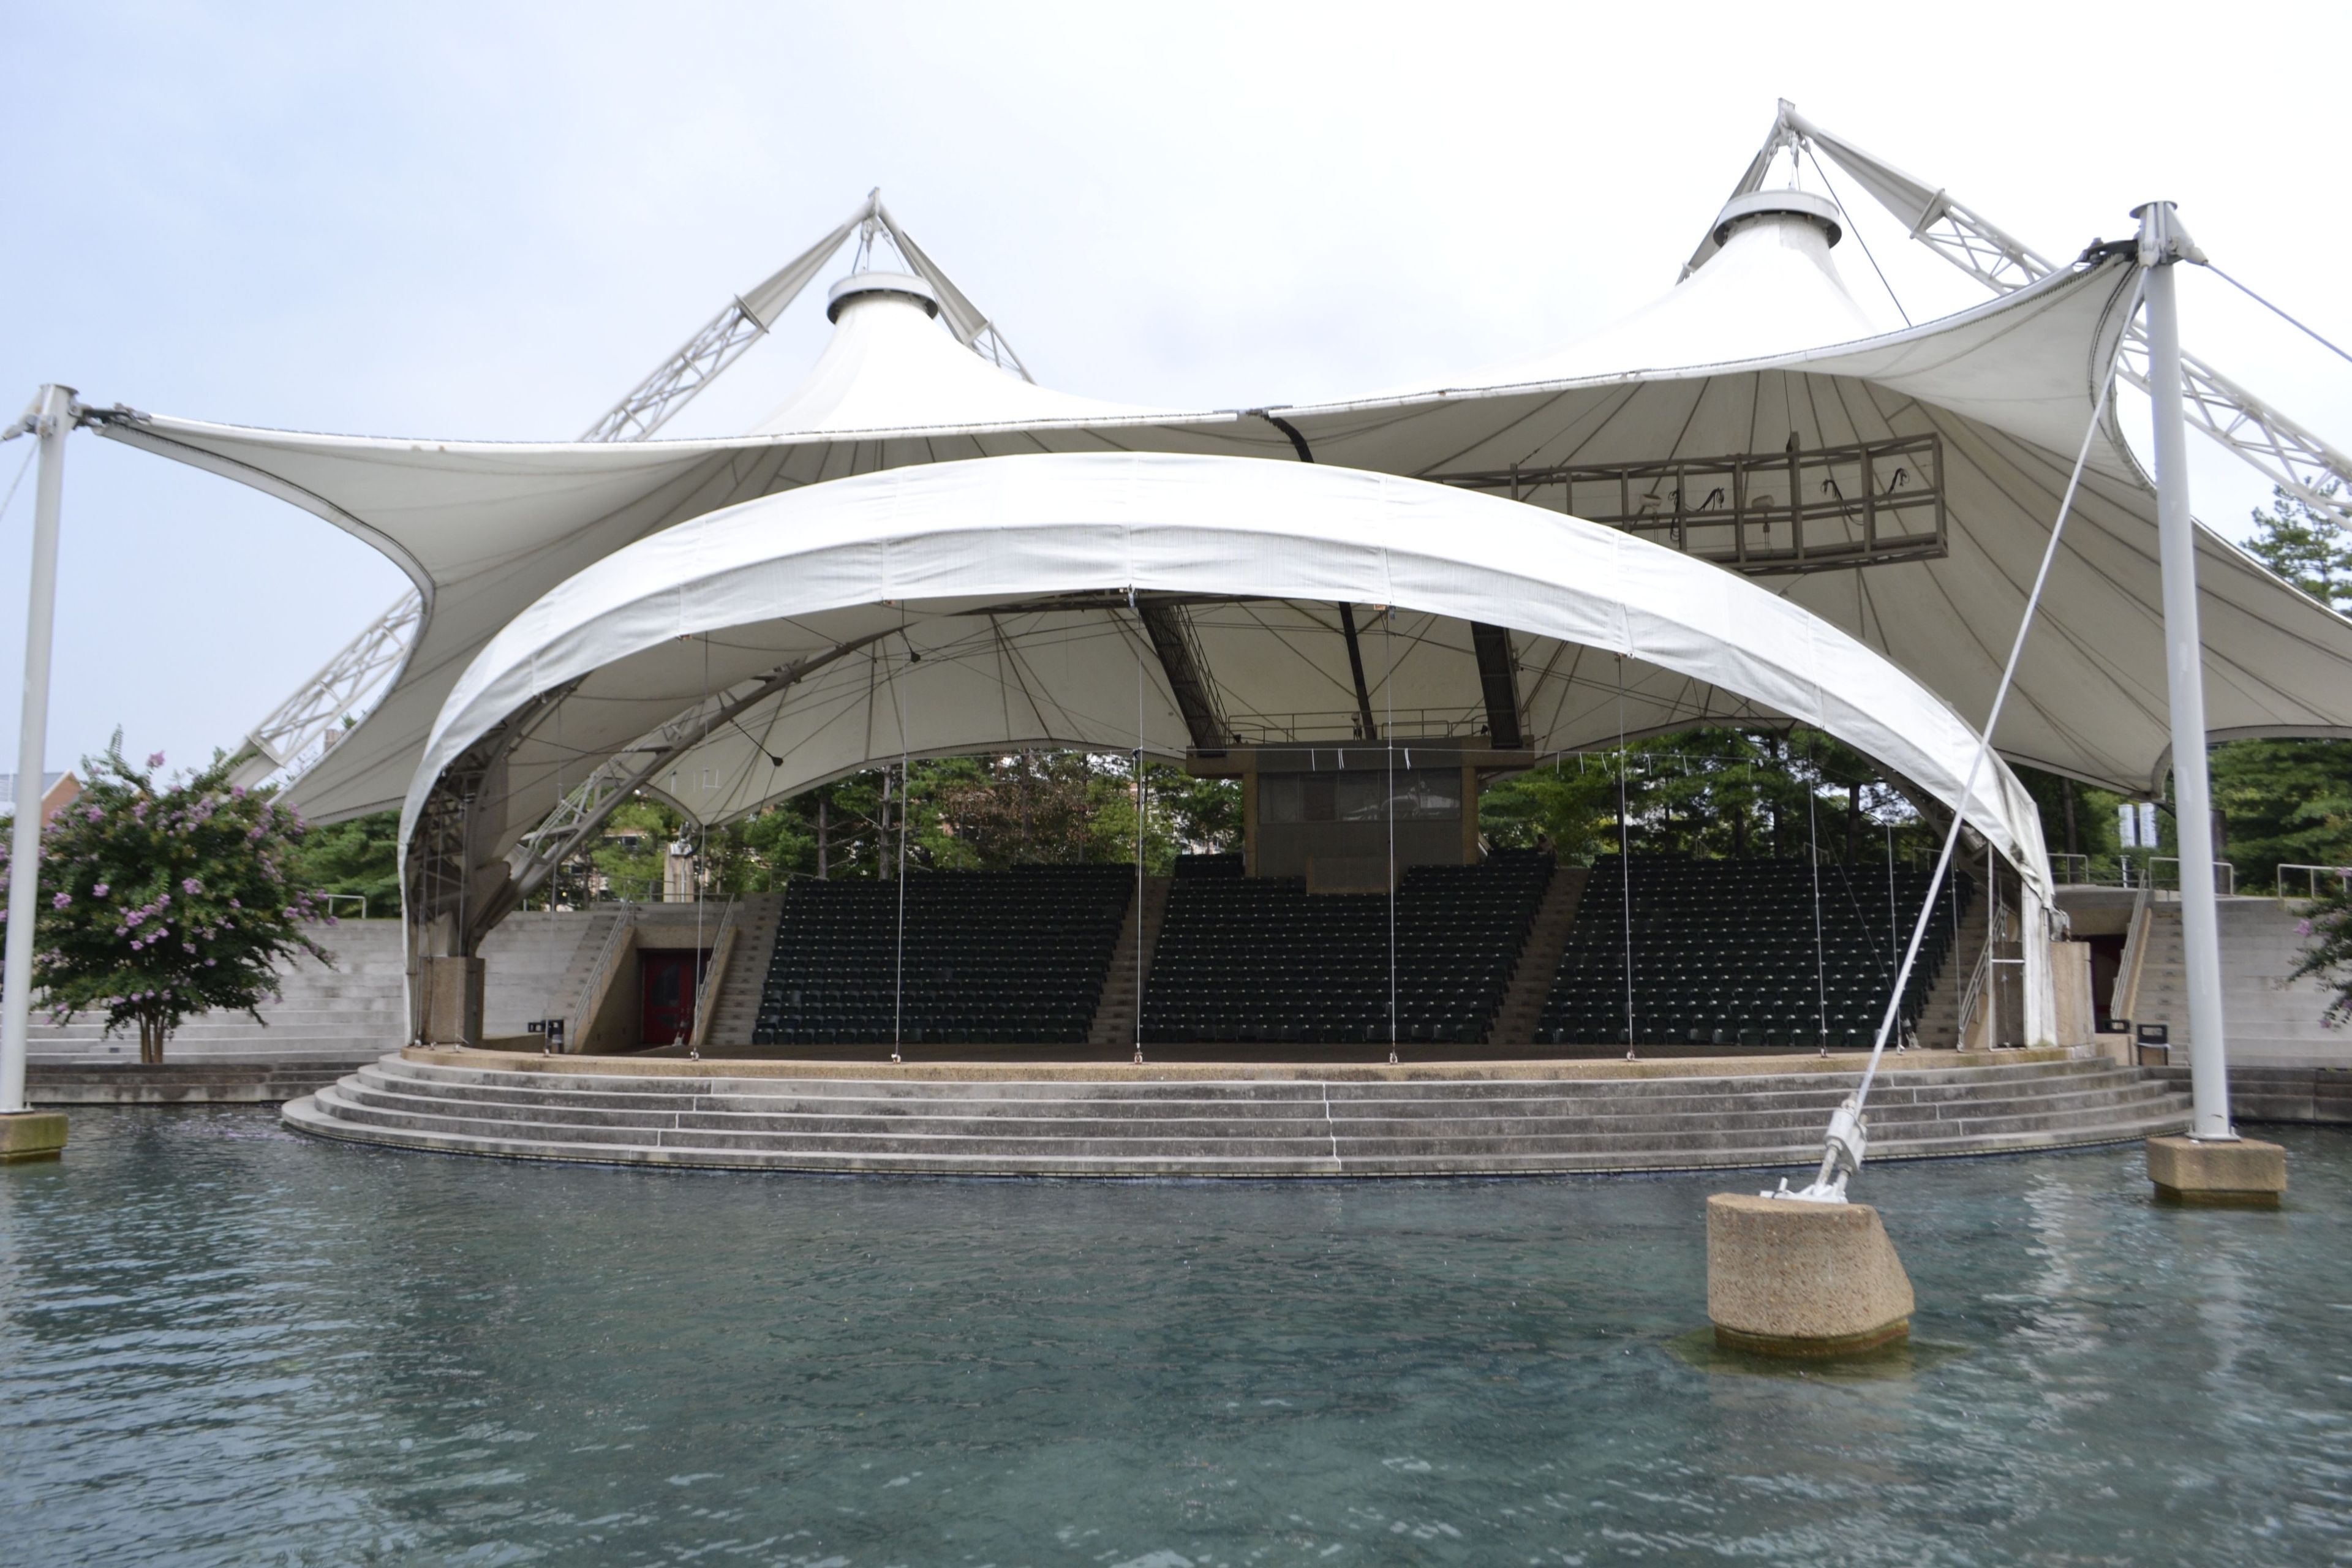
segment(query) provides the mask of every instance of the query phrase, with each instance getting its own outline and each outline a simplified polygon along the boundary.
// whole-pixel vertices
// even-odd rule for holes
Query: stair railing
[[[571,1031],[564,1044],[567,1055],[582,1051],[588,1030],[593,1026],[593,1011],[604,987],[604,977],[618,947],[634,924],[636,911],[635,904],[625,900],[619,904],[618,914],[597,957],[587,971],[571,1013]]]
[[[1984,937],[1961,996],[1956,1024],[1955,1048],[1965,1049],[1969,1028],[1978,1006],[1983,1000],[1994,962],[1993,956],[1997,942],[2002,939],[2007,927],[2008,910],[2002,909],[1988,913]]]
[[[698,1050],[709,1027],[709,996],[729,957],[726,943],[734,925],[738,909],[738,898],[730,894],[714,932],[709,951],[711,955],[709,962],[702,964],[694,996],[693,1008],[694,1023],[690,1033],[689,1048]]]
[[[2119,960],[2116,984],[2110,998],[2109,1015],[2111,1021],[2127,1021],[2136,1018],[2137,998],[2148,933],[2153,921],[2152,906],[2154,889],[2151,882],[2143,882],[2137,890],[2127,928],[2125,945]]]
[[[2309,865],[2297,863],[2279,863],[2275,869],[2274,885],[2279,901],[2284,904],[2298,897],[2306,901],[2315,901],[2322,897],[2319,883],[2323,876],[2334,878],[2341,887],[2352,888],[2352,866]],[[2305,873],[2305,887],[2300,895],[2289,891],[2289,872]]]

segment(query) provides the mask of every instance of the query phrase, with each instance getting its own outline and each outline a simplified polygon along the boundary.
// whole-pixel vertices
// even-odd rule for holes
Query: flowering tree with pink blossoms
[[[119,732],[103,758],[85,759],[88,786],[43,832],[41,889],[37,919],[35,982],[55,1020],[79,1013],[102,1015],[107,1034],[136,1025],[142,1063],[161,1063],[166,1040],[187,1016],[213,1009],[245,1010],[259,1023],[258,1003],[278,994],[278,966],[298,955],[331,959],[303,928],[328,917],[288,881],[289,863],[306,829],[298,813],[269,797],[228,785],[226,755],[193,774],[158,783],[161,752],[136,769],[122,757]],[[5,839],[0,839],[0,887],[5,887]],[[16,914],[0,906],[0,921]]]

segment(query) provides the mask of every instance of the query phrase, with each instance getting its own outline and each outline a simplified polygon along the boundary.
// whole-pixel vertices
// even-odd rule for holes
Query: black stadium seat
[[[1243,879],[1238,857],[1199,857],[1200,866],[1179,861],[1147,985],[1142,1031],[1146,1042],[1322,1043],[1377,1044],[1390,1039],[1391,901],[1383,895],[1309,895],[1300,879]],[[1489,1028],[1554,867],[1549,855],[1504,853],[1478,866],[1412,867],[1402,878],[1394,905],[1396,1038],[1405,1042],[1476,1044]]]
[[[1897,869],[1890,879],[1883,870],[1821,866],[1817,916],[1813,868],[1801,860],[1697,860],[1677,857],[1609,857],[1596,860],[1536,1033],[1540,1043],[1623,1047],[1630,1044],[1857,1048],[1870,1046],[1887,1005],[1893,975],[1927,890],[1927,873]],[[1973,895],[1972,879],[1959,873],[1941,897],[1897,1015],[1905,1026],[1916,1023]]]
[[[897,882],[794,879],[786,891],[753,1037],[757,1044],[866,1044],[930,1041],[966,1044],[1069,1044],[1085,1040],[1136,884],[1132,865],[1024,866],[1002,872],[939,872],[911,876],[906,882],[903,988],[899,951],[899,886]]]

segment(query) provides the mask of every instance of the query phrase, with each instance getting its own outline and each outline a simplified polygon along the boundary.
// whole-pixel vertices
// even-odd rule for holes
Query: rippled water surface
[[[377,1152],[292,1139],[262,1110],[79,1111],[61,1164],[0,1169],[0,1558],[11,1563],[1072,1564],[1766,1562],[1875,1563],[2295,1563],[2352,1559],[2352,1132],[2286,1133],[2294,1193],[2276,1215],[2152,1207],[2137,1152],[1884,1167],[1866,1178],[1918,1288],[1924,1351],[1858,1374],[1764,1373],[1691,1349],[1704,1315],[1703,1196],[1756,1178],[1105,1185],[647,1173]]]

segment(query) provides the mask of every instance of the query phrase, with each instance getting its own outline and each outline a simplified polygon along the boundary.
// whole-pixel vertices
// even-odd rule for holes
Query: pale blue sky
[[[382,434],[568,438],[723,304],[839,220],[872,184],[1051,385],[1124,400],[1190,405],[1305,401],[1528,353],[1608,321],[1664,289],[1769,125],[1775,97],[1958,195],[2054,258],[2129,229],[2128,206],[2167,195],[2215,258],[2344,342],[2352,325],[2340,281],[2352,219],[2337,195],[2347,141],[2332,71],[2352,33],[2335,7],[2039,7],[2022,26],[1990,6],[1503,6],[436,5],[40,6],[0,4],[0,130],[9,149],[0,390],[8,419],[46,379],[73,384],[88,401],[268,426]],[[48,766],[68,766],[121,723],[131,750],[187,761],[236,739],[401,589],[392,567],[310,514],[86,435],[70,455]],[[2197,278],[2184,289],[2190,347],[2339,444],[2352,445],[2352,370]],[[741,429],[776,402],[814,355],[824,330],[816,290],[673,430]],[[1871,210],[1864,229],[1915,317],[1981,297]],[[18,688],[31,481],[0,526],[0,692]],[[2199,510],[2235,531],[2267,487],[2221,456],[2200,463]],[[1866,305],[1885,300],[1852,245],[1837,254]],[[15,765],[14,704],[0,718],[0,771]],[[0,447],[2,489],[30,444]]]

